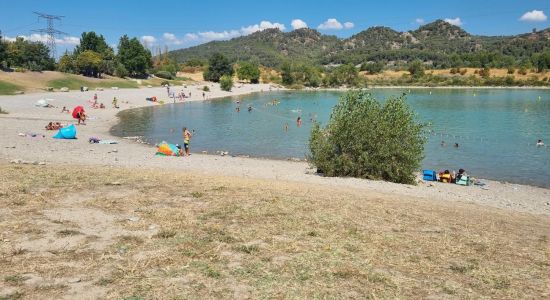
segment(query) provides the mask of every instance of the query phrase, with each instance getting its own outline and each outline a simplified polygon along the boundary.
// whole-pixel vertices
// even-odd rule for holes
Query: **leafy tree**
[[[424,76],[425,67],[421,60],[413,60],[408,66],[408,70],[413,77],[418,78]]]
[[[0,69],[3,68],[3,67],[6,62],[8,56],[7,55],[7,43],[4,42],[3,39],[2,35],[0,35]]]
[[[62,72],[69,73],[74,73],[76,72],[76,68],[74,56],[69,54],[68,52],[65,52],[58,62],[57,69]]]
[[[137,77],[141,77],[148,73],[148,69],[152,67],[152,59],[150,51],[141,44],[137,38],[130,39],[127,35],[123,35],[120,39],[118,47],[117,61],[123,65],[124,65],[130,76]]]
[[[204,72],[203,76],[205,80],[215,82],[219,82],[221,77],[224,75],[233,76],[233,68],[231,64],[227,58],[220,53],[215,53],[209,60],[209,65],[206,71]]]
[[[239,80],[247,80],[251,82],[252,83],[259,83],[260,74],[260,70],[257,64],[251,63],[252,62],[242,61],[244,62],[239,62],[239,65],[237,69],[237,75]]]
[[[75,47],[74,53],[77,55],[85,51],[90,50],[98,53],[103,56],[107,56],[112,53],[113,53],[113,49],[108,45],[103,35],[98,35],[92,31],[90,32],[82,32],[80,40],[80,44]]]
[[[221,77],[219,83],[220,81],[220,88],[225,91],[231,91],[231,90],[233,86],[233,81],[231,76],[226,74]]]
[[[292,71],[290,63],[286,62],[285,62],[282,67],[281,70],[282,84],[286,86],[288,86],[294,84],[294,79],[292,75]]]
[[[358,72],[356,68],[351,64],[346,64],[337,67],[333,70],[332,74],[333,78],[332,82],[337,84],[335,85],[342,85],[355,86],[358,82]]]
[[[102,60],[101,55],[93,50],[87,50],[82,52],[78,55],[75,63],[77,68],[80,73],[86,76],[95,77],[99,77],[100,68]]]
[[[129,72],[128,71],[123,64],[119,63],[117,63],[115,68],[115,72],[114,74],[118,77],[123,78],[129,76]]]
[[[19,37],[13,42],[9,42],[7,46],[7,67],[16,66],[26,68],[32,71],[53,70],[55,66],[54,60],[49,55],[49,49],[42,42],[32,42],[25,40],[21,37]]]
[[[414,184],[415,180],[414,172],[418,170],[422,159],[425,140],[423,133],[423,125],[417,122],[415,115],[406,103],[404,96],[397,98],[391,97],[383,104],[375,99],[372,95],[361,91],[351,91],[343,95],[333,110],[327,126],[323,128],[317,123],[313,126],[309,141],[310,154],[307,160],[328,176],[348,176],[361,178],[378,179],[399,183]]]
[[[378,62],[368,63],[363,63],[361,66],[361,70],[364,71],[368,72],[370,74],[377,74],[382,72],[385,66],[385,65],[383,62],[379,61]]]

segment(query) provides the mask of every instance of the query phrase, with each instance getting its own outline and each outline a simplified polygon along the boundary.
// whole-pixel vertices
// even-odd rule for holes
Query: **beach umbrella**
[[[78,106],[74,108],[72,114],[73,118],[78,119],[78,116],[77,115],[82,112],[84,112],[84,107],[82,106]]]

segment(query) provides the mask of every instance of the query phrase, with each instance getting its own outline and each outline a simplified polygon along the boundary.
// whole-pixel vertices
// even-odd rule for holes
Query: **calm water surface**
[[[550,187],[550,147],[535,147],[536,139],[542,139],[550,145],[550,90],[502,89],[478,90],[449,89],[441,90],[420,89],[410,91],[407,101],[417,113],[420,120],[431,124],[431,133],[425,148],[425,158],[421,167],[439,170],[464,168],[475,177]],[[235,155],[248,155],[257,157],[284,158],[294,157],[303,158],[308,152],[307,145],[312,119],[316,119],[323,124],[327,122],[332,108],[336,104],[341,92],[272,92],[225,98],[220,100],[165,105],[124,111],[120,115],[121,122],[111,130],[114,134],[120,136],[143,136],[152,144],[164,141],[181,144],[181,126],[195,130],[191,145],[192,152],[206,150],[211,153],[222,150]],[[400,95],[408,90],[391,89],[385,90],[372,90],[373,95],[379,99]],[[303,125],[298,128],[295,121],[299,115],[303,120]],[[276,105],[270,105],[273,99],[280,102]],[[254,109],[250,112],[246,111],[249,105]],[[238,106],[242,109],[239,113],[234,109]],[[283,130],[288,122],[288,131]],[[458,142],[458,149],[452,146]],[[446,146],[440,146],[443,140]]]

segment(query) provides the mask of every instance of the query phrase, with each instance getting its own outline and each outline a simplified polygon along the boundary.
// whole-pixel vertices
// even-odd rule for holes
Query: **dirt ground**
[[[477,205],[431,201],[368,191],[301,183],[203,175],[195,172],[80,166],[41,166],[0,164],[0,299],[112,299],[307,298],[411,298],[452,299],[456,298],[539,299],[550,297],[550,220],[547,216],[507,211]]]

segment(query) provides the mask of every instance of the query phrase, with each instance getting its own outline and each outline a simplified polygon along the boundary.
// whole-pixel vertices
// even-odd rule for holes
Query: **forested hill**
[[[388,65],[403,65],[417,58],[436,68],[461,67],[502,67],[523,65],[529,62],[533,56],[550,48],[550,29],[512,36],[474,36],[459,27],[438,19],[413,31],[399,32],[387,27],[373,27],[358,33],[346,39],[340,39],[335,36],[321,34],[316,30],[304,28],[284,33],[277,29],[268,29],[226,41],[215,41],[184,49],[172,51],[171,55],[179,62],[185,62],[194,59],[206,59],[216,52],[220,52],[232,60],[252,60],[269,67],[280,67],[286,60],[324,65],[348,63],[357,64],[372,61],[381,61]]]

